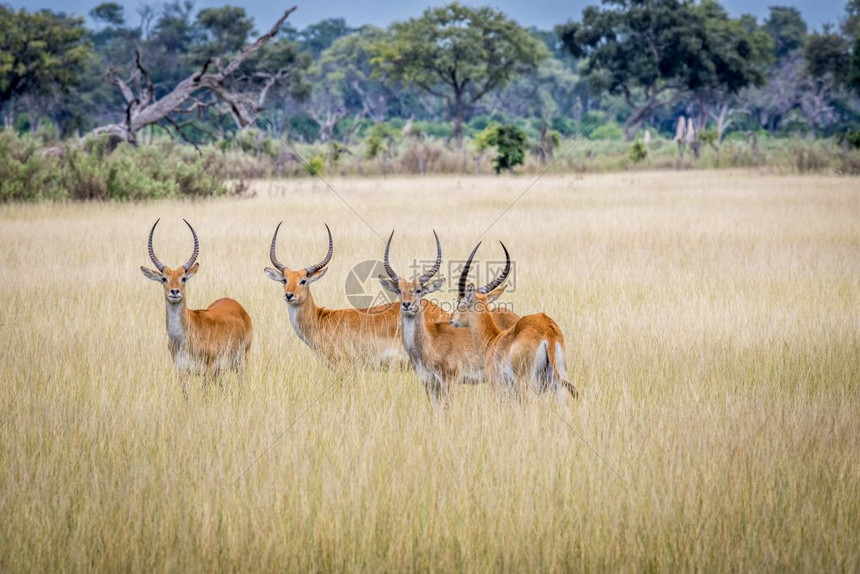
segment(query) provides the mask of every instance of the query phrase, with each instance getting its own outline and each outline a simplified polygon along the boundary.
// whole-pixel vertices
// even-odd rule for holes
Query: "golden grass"
[[[298,340],[289,325],[280,287],[263,276],[269,239],[278,220],[285,219],[279,256],[294,268],[316,262],[325,252],[325,221],[335,233],[335,253],[328,276],[313,287],[319,304],[347,306],[342,283],[352,264],[381,256],[383,242],[319,181],[259,182],[257,199],[115,205],[17,205],[0,207],[2,282],[0,370],[0,571],[514,571],[857,571],[860,567],[860,199],[857,180],[823,177],[769,177],[747,172],[698,172],[545,178],[487,233],[481,256],[498,257],[497,239],[505,240],[518,264],[517,291],[506,297],[520,314],[542,309],[556,319],[566,335],[569,370],[583,397],[569,410],[569,428],[539,399],[522,405],[495,400],[486,386],[459,388],[449,412],[434,415],[413,372],[350,370],[340,380]],[[431,228],[439,230],[446,258],[464,258],[478,236],[531,181],[527,178],[335,180],[332,185],[381,236],[396,227],[394,267],[434,255]],[[255,336],[246,381],[204,391],[198,378],[186,403],[173,376],[166,345],[162,289],[141,277],[148,227],[161,216],[155,248],[168,265],[181,264],[190,253],[190,237],[179,217],[187,217],[201,234],[201,270],[188,286],[191,307],[204,307],[220,295],[238,298],[254,320]]]

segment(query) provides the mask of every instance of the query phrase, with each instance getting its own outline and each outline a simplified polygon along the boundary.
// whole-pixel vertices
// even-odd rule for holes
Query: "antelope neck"
[[[305,301],[298,305],[294,305],[288,304],[288,313],[292,327],[301,340],[309,346],[313,347],[309,334],[313,332],[318,322],[318,311],[308,286],[305,297]]]
[[[166,302],[166,319],[167,331],[170,343],[176,347],[180,347],[184,344],[186,336],[187,318],[185,296],[179,303],[172,303]]]
[[[501,331],[492,318],[489,312],[485,310],[474,314],[469,323],[471,332],[476,346],[480,350],[482,355],[486,353],[492,343]]]
[[[403,316],[401,312],[402,334],[403,342],[409,356],[413,361],[421,361],[422,352],[426,343],[426,328],[424,324],[423,311],[423,305],[419,305],[419,310],[415,315],[409,316]]]

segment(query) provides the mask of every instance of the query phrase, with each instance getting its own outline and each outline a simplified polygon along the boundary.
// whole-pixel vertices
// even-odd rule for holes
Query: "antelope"
[[[194,245],[192,254],[185,264],[174,269],[163,264],[156,255],[153,246],[153,236],[160,219],[152,226],[148,240],[148,254],[156,270],[141,266],[141,271],[146,278],[162,284],[166,303],[166,323],[168,338],[168,348],[177,372],[204,372],[207,379],[212,375],[217,375],[223,367],[239,371],[244,369],[246,356],[252,342],[252,326],[250,317],[242,306],[234,299],[222,298],[211,303],[208,308],[195,310],[186,308],[186,282],[198,272],[200,264],[196,262],[199,252],[199,241],[193,226],[183,219],[192,233]]]
[[[438,236],[434,230],[437,252],[435,264],[429,271],[412,280],[400,278],[390,265],[389,256],[394,232],[392,231],[384,251],[384,268],[389,277],[378,276],[383,288],[399,296],[402,325],[402,341],[410,362],[423,385],[432,405],[446,403],[454,384],[468,380],[479,381],[483,379],[483,358],[476,351],[469,331],[457,328],[448,323],[426,321],[424,298],[440,289],[445,281],[444,277],[430,282],[440,268],[442,259],[441,247]],[[496,316],[498,320],[506,325],[518,319],[517,315],[507,312]]]
[[[505,387],[513,388],[518,398],[523,400],[527,385],[540,393],[551,388],[555,391],[560,403],[565,404],[565,389],[576,399],[578,393],[568,379],[564,355],[564,340],[561,330],[553,319],[542,312],[521,317],[514,325],[507,328],[499,327],[486,308],[500,296],[504,289],[497,288],[510,272],[510,256],[504,244],[500,242],[505,254],[506,264],[502,273],[492,282],[479,288],[467,283],[470,266],[479,247],[480,241],[470,255],[462,271],[458,285],[458,302],[450,324],[459,327],[469,327],[474,345],[484,360],[484,367],[487,379],[497,389]]]
[[[267,267],[264,271],[269,278],[282,284],[290,322],[296,334],[306,345],[332,363],[357,360],[367,355],[371,364],[380,364],[392,360],[405,361],[406,355],[400,341],[399,307],[396,302],[363,309],[327,309],[316,305],[309,285],[321,279],[327,272],[327,266],[333,254],[333,240],[329,227],[325,225],[328,235],[328,252],[319,263],[297,270],[290,269],[279,261],[276,255],[276,245],[281,222],[277,226],[272,239],[269,256],[274,268]],[[428,302],[426,312],[427,320],[447,322],[450,316],[436,305]]]

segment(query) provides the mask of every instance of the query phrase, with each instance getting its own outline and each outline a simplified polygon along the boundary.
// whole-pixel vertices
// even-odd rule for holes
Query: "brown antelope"
[[[478,381],[483,379],[483,358],[476,351],[469,331],[455,327],[448,323],[426,321],[424,297],[439,290],[445,282],[444,277],[430,282],[441,266],[442,257],[439,239],[435,231],[437,254],[434,266],[427,272],[412,280],[407,280],[398,276],[391,266],[389,261],[390,247],[394,232],[392,231],[386,246],[384,256],[384,267],[388,277],[378,276],[382,286],[399,297],[402,323],[402,342],[413,368],[423,384],[431,403],[438,404],[447,400],[454,384],[467,380]],[[498,314],[496,319],[506,325],[519,319],[513,313]]]
[[[270,279],[282,283],[290,321],[295,332],[303,342],[330,362],[353,361],[366,356],[371,364],[381,364],[391,360],[404,361],[406,357],[400,338],[399,307],[395,302],[364,309],[327,309],[316,305],[309,286],[323,277],[333,253],[333,239],[327,224],[328,242],[328,252],[320,263],[298,270],[290,269],[280,262],[275,254],[280,222],[274,233],[270,249],[270,259],[275,268],[266,268],[265,272]],[[428,320],[447,322],[450,317],[440,307],[428,302],[426,313]]]
[[[154,223],[148,238],[148,253],[157,271],[141,266],[141,270],[145,277],[162,284],[165,296],[168,345],[175,367],[180,372],[194,372],[203,371],[208,377],[217,373],[224,368],[240,371],[244,368],[246,355],[252,342],[252,326],[250,317],[238,302],[229,298],[218,299],[202,310],[187,309],[186,298],[186,282],[197,273],[200,264],[196,262],[199,251],[198,237],[192,226],[185,220],[193,236],[194,245],[192,255],[185,264],[174,269],[167,267],[156,256],[153,246],[153,234],[160,219]]]
[[[564,354],[564,339],[560,329],[553,319],[543,313],[524,316],[512,326],[505,328],[497,325],[487,308],[496,300],[504,289],[497,288],[510,272],[510,255],[502,242],[506,260],[505,269],[493,282],[476,289],[474,284],[467,284],[469,270],[480,243],[473,249],[462,271],[458,285],[459,298],[451,323],[458,327],[469,327],[475,347],[484,359],[484,366],[487,379],[495,388],[506,387],[513,388],[521,401],[530,386],[537,392],[543,392],[551,388],[555,390],[560,403],[565,404],[565,388],[575,399],[578,393],[568,380]]]

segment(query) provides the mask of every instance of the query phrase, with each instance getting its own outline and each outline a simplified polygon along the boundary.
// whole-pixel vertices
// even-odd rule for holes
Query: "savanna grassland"
[[[463,259],[483,232],[532,181],[530,177],[335,180],[330,183],[368,225],[319,181],[259,182],[256,198],[134,204],[45,204],[0,206],[2,305],[0,309],[0,571],[583,571],[859,571],[860,557],[860,180],[840,177],[779,176],[727,171],[545,177],[484,235],[483,257],[498,259],[502,239],[516,261],[516,289],[505,298],[521,314],[541,310],[555,318],[566,335],[568,367],[581,396],[565,415],[551,395],[522,404],[496,399],[487,386],[460,386],[447,413],[432,412],[415,375],[407,370],[372,371],[359,364],[338,374],[304,347],[290,327],[281,288],[263,275],[272,230],[283,219],[278,256],[293,268],[316,263],[326,251],[324,221],[334,233],[335,253],[327,277],[312,286],[318,304],[348,306],[343,281],[354,263],[381,257],[386,233],[397,228],[391,259],[398,270],[433,254],[432,228],[438,230],[446,259]],[[155,249],[167,265],[179,265],[190,255],[191,238],[180,217],[189,218],[201,236],[200,271],[188,285],[189,304],[198,308],[225,294],[240,300],[254,320],[255,338],[244,382],[232,375],[206,390],[198,378],[185,401],[168,357],[162,289],[142,276],[149,226],[160,216]]]

